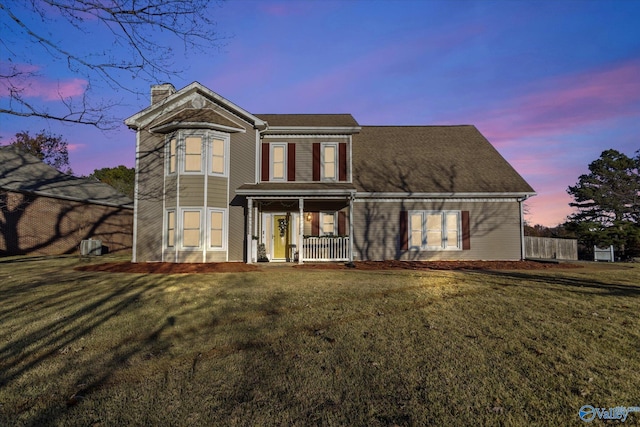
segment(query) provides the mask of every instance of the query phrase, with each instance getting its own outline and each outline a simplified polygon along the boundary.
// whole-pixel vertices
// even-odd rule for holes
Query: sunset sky
[[[170,82],[179,89],[196,80],[251,113],[351,113],[361,125],[419,125],[474,124],[539,194],[529,201],[529,223],[556,226],[571,212],[567,189],[605,149],[614,148],[631,157],[640,146],[640,0],[504,0],[292,1],[237,0],[211,6],[221,39],[219,49],[175,59],[186,70]],[[8,143],[16,132],[45,130],[62,135],[70,143],[70,165],[77,175],[89,174],[96,168],[135,164],[135,134],[124,126],[105,133],[94,128],[0,115],[0,143]],[[45,52],[28,65],[39,70],[41,77],[30,82],[29,94],[35,102],[55,102],[59,93],[80,97],[87,83],[66,69],[65,64],[53,63]],[[123,119],[148,106],[149,98],[104,90],[104,100],[122,103],[113,112]],[[100,43],[101,32],[95,39],[81,38],[74,41],[88,48]],[[0,44],[0,66],[10,58],[6,44]],[[31,49],[18,38],[11,41],[11,49]],[[0,84],[0,107],[7,107],[6,91]],[[148,93],[149,82],[139,81],[136,89]],[[5,25],[8,17],[0,10],[0,24]],[[56,26],[56,34],[63,38],[66,30]],[[21,10],[10,5],[16,14]]]

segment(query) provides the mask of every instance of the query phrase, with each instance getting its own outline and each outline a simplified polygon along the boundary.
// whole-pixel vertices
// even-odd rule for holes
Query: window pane
[[[169,156],[169,173],[174,173],[176,170],[176,146],[177,142],[176,139],[171,139],[170,141]]]
[[[284,161],[284,147],[282,146],[274,146],[273,151],[273,158],[274,162],[280,162],[280,163]]]
[[[211,247],[220,248],[222,247],[222,230],[216,230],[212,229],[211,232],[211,238],[210,245]]]
[[[224,156],[224,141],[222,140],[214,139],[212,145],[212,152],[214,156]]]
[[[323,162],[324,178],[329,179],[336,179],[336,147],[332,145],[328,145],[323,147]]]
[[[412,247],[422,247],[422,214],[411,214],[410,221],[410,240],[409,245]]]
[[[271,177],[274,179],[285,179],[285,147],[280,145],[281,146],[273,146],[272,172],[273,176]]]
[[[200,231],[198,230],[189,230],[185,229],[183,233],[183,246],[188,247],[199,247],[200,245]]]
[[[197,172],[201,171],[201,137],[187,137],[185,140],[185,171],[190,172]]]
[[[210,223],[211,221],[210,230],[210,246],[213,247],[222,248],[223,244],[223,212],[211,212],[210,217]]]
[[[223,174],[224,172],[224,159],[221,157],[213,157],[212,162],[212,172],[215,173]]]
[[[410,240],[410,247],[421,247],[422,245],[422,234],[421,230],[413,230],[411,231]]]
[[[199,137],[187,137],[185,140],[185,152],[188,154],[200,154],[201,150],[201,138]]]
[[[422,226],[422,215],[418,214],[412,214],[411,217],[411,230],[421,230]]]
[[[273,168],[273,178],[277,179],[281,179],[284,178],[284,165],[281,163],[274,163]]]
[[[426,215],[427,244],[427,246],[432,247],[442,247],[442,214],[438,213],[431,213]]]
[[[221,212],[212,212],[211,215],[211,228],[214,229],[222,229],[222,225],[223,215]]]
[[[330,179],[336,178],[335,177],[335,165],[332,163],[325,163],[324,171],[325,173],[324,177]]]
[[[322,214],[322,234],[325,235],[331,235],[335,234],[335,219],[334,214]]]
[[[430,230],[441,230],[442,222],[441,223],[442,216],[439,214],[427,214],[427,229]]]
[[[458,213],[448,213],[446,216],[446,226],[447,230],[446,235],[446,247],[450,248],[454,248],[458,247],[458,241],[459,231],[458,227],[459,223],[459,217]]]
[[[167,246],[171,247],[175,246],[175,212],[168,212],[167,215]]]
[[[436,231],[427,231],[427,246],[436,247],[441,247],[442,245],[442,235],[440,231]]]
[[[447,242],[446,246],[450,248],[453,248],[458,247],[458,232],[455,230],[448,230],[446,235],[447,237]]]
[[[185,229],[191,229],[198,228],[199,230],[200,222],[200,212],[194,211],[185,211],[183,217],[183,225]]]
[[[212,142],[212,161],[211,172],[213,173],[224,174],[224,141],[215,139]]]

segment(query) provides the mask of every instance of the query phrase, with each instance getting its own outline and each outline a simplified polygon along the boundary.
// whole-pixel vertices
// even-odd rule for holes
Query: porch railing
[[[349,236],[334,237],[332,236],[322,236],[318,237],[304,237],[303,242],[303,261],[349,261],[349,251],[350,247],[349,242]]]

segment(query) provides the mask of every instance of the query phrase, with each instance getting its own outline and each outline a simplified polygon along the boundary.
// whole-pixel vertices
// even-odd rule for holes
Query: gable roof
[[[220,106],[249,123],[256,128],[260,129],[264,128],[265,124],[262,120],[235,104],[209,89],[198,82],[194,82],[176,92],[170,91],[167,92],[168,96],[160,102],[156,102],[125,120],[125,124],[132,129],[139,129],[158,119],[162,120],[170,112],[177,108],[183,107],[188,101],[195,102],[194,108],[198,108],[202,101],[208,101],[216,105]]]
[[[85,178],[79,178],[65,174],[44,163],[36,157],[13,146],[0,147],[0,188],[9,191],[22,192],[60,199],[84,202],[108,206],[132,208],[134,203],[130,198],[120,193],[112,187],[104,183]]]
[[[480,132],[472,124],[458,126],[363,126],[359,134],[353,136],[352,158],[353,170],[353,181],[359,193],[401,193],[409,195],[434,195],[438,194],[461,195],[497,193],[504,195],[514,195],[527,196],[536,194],[532,188],[498,152]]]
[[[162,117],[150,123],[149,126],[152,132],[169,132],[176,129],[181,128],[199,129],[206,128],[225,130],[229,132],[244,132],[244,128],[240,127],[235,123],[222,116],[212,108],[185,108],[177,111],[167,117]]]

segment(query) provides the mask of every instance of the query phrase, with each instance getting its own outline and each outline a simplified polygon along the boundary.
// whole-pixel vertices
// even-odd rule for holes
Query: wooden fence
[[[547,259],[570,260],[577,260],[578,258],[577,240],[573,239],[562,239],[525,236],[525,257],[535,259]]]

